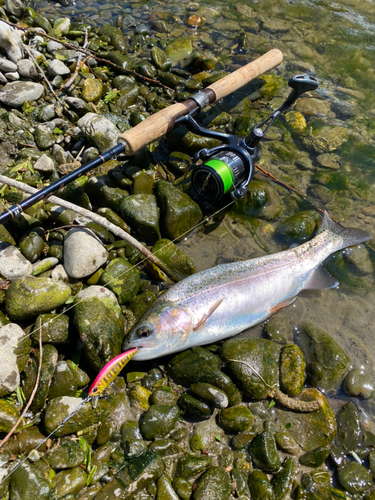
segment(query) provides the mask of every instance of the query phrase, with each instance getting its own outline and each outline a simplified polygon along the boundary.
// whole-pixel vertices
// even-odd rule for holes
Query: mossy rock
[[[182,237],[199,223],[202,217],[202,213],[200,207],[185,193],[167,181],[160,180],[156,185],[156,195],[161,211],[161,230],[163,237],[174,241]]]
[[[228,365],[229,372],[235,379],[243,390],[246,395],[255,399],[263,399],[267,397],[271,387],[278,386],[280,346],[274,342],[264,339],[229,339],[223,343],[220,349],[220,356]]]
[[[181,280],[195,273],[195,267],[193,262],[169,239],[164,238],[159,240],[158,240],[152,249],[152,253],[153,253],[169,267]]]
[[[283,206],[280,198],[275,188],[266,182],[255,179],[250,184],[244,197],[243,197],[234,204],[233,209],[238,212],[245,215],[253,215],[267,220],[271,220],[277,217],[281,213]]]
[[[122,201],[120,209],[121,215],[127,224],[144,240],[150,242],[156,242],[160,237],[159,221],[160,215],[155,196],[151,194],[139,194],[135,195],[130,195]]]
[[[6,292],[6,310],[8,315],[14,320],[20,321],[33,318],[43,313],[48,313],[64,304],[70,295],[70,287],[62,281],[55,281],[49,278],[26,276],[12,282]]]
[[[78,293],[76,297],[76,304],[74,308],[74,322],[79,333],[87,357],[93,368],[99,371],[107,363],[116,356],[121,353],[121,345],[124,334],[124,320],[117,300],[114,294],[110,291],[100,286],[91,286]]]
[[[218,500],[228,500],[231,490],[231,482],[228,474],[220,467],[212,466],[200,477],[194,490],[193,495],[193,500],[205,500],[209,498],[214,498]]]
[[[134,298],[138,292],[140,284],[140,274],[138,268],[131,265],[128,261],[121,257],[117,257],[108,264],[100,278],[100,283],[109,288],[117,297],[119,304],[124,304]]]
[[[278,228],[278,232],[285,237],[301,241],[305,240],[310,237],[317,227],[321,219],[317,211],[313,210],[307,210],[309,211],[300,212],[291,216],[284,220],[283,224]]]
[[[291,397],[298,395],[302,391],[305,379],[305,372],[306,364],[304,355],[301,349],[296,344],[289,344],[282,347],[280,359],[280,387],[282,391]]]

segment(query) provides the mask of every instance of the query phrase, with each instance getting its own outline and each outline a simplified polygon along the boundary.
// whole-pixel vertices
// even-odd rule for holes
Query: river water
[[[53,16],[68,16],[74,20],[99,25],[104,22],[115,24],[120,14],[123,19],[122,29],[130,37],[136,27],[144,25],[162,41],[181,36],[191,36],[194,45],[216,60],[216,69],[231,71],[273,48],[279,48],[284,54],[284,61],[267,80],[251,84],[217,105],[217,113],[225,111],[238,118],[245,114],[256,122],[277,107],[288,94],[287,78],[299,73],[314,75],[320,82],[318,90],[307,99],[301,99],[295,109],[305,117],[306,123],[303,133],[294,133],[292,124],[280,119],[263,148],[262,167],[312,199],[316,204],[345,225],[359,227],[375,234],[375,153],[374,136],[375,100],[374,91],[375,69],[375,3],[370,0],[342,0],[336,3],[329,0],[274,0],[189,2],[184,0],[178,2],[138,1],[105,3],[79,0],[71,5],[40,2],[37,10]],[[375,291],[373,267],[373,252],[369,246],[361,246],[331,258],[328,267],[341,280],[338,289],[303,292],[294,305],[286,309],[291,326],[297,332],[302,321],[310,320],[332,336],[349,355],[353,367],[363,368],[372,375],[375,356],[374,326],[375,322]],[[277,231],[284,219],[296,211],[311,209],[308,203],[281,187],[275,187],[283,205],[283,212],[276,219],[264,222],[257,228],[253,217],[235,215],[234,211],[222,213],[179,245],[196,262],[197,270],[210,267],[223,258],[250,258],[287,248],[292,243],[279,237]],[[371,399],[357,403],[374,418],[375,408]],[[154,32],[154,20],[165,20],[166,30]],[[245,333],[252,336],[262,336],[262,325]],[[187,21],[193,15],[200,19],[195,27],[189,26]]]

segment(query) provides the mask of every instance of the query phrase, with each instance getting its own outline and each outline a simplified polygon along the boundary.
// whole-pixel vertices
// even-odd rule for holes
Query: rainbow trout
[[[148,360],[183,350],[198,345],[209,344],[239,333],[248,328],[261,322],[280,309],[294,302],[296,295],[304,289],[323,289],[335,287],[339,283],[322,267],[322,262],[331,254],[341,249],[367,241],[371,236],[369,232],[353,228],[344,228],[335,222],[325,213],[317,235],[309,241],[297,247],[266,256],[241,262],[220,265],[193,275],[178,283],[158,298],[131,330],[124,340],[123,349],[138,348],[138,352],[134,355],[133,360]]]

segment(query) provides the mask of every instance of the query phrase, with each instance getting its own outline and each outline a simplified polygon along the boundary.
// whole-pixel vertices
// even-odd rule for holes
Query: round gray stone
[[[52,76],[62,76],[70,74],[70,71],[68,67],[61,61],[57,59],[54,59],[49,63],[48,68],[48,73]]]
[[[10,106],[17,107],[21,107],[25,101],[34,101],[38,99],[43,95],[44,91],[43,85],[39,83],[22,81],[16,81],[18,82],[7,83],[0,91],[0,101],[4,104]]]
[[[38,72],[33,62],[29,59],[23,59],[19,61],[18,60],[17,67],[18,73],[22,76],[26,78],[37,78],[38,76]]]
[[[35,163],[33,168],[38,171],[44,173],[52,173],[55,169],[55,167],[53,159],[48,156],[44,154],[35,162]]]
[[[25,275],[31,275],[33,270],[31,262],[23,256],[21,252],[14,246],[6,242],[0,242],[0,273],[5,279],[12,280],[16,279]]]
[[[17,64],[4,58],[0,57],[0,71],[7,72],[17,71]]]
[[[19,31],[11,27],[4,22],[0,20],[0,47],[4,49],[6,53],[9,60],[15,63],[23,58],[22,39]]]
[[[90,275],[93,273],[107,261],[108,253],[105,247],[92,231],[86,228],[74,228],[69,231],[65,237],[64,242],[64,266],[67,274],[73,278],[82,278]]]
[[[17,363],[17,355],[15,351],[18,345],[19,340],[26,335],[20,326],[14,323],[9,323],[0,329],[0,341],[1,351],[5,353],[1,358],[0,383],[0,395],[2,396],[14,392],[20,384],[20,375]]]

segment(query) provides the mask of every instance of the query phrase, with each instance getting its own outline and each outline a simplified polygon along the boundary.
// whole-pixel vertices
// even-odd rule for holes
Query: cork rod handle
[[[119,136],[119,142],[125,143],[126,149],[126,154],[131,155],[144,146],[162,137],[173,128],[174,121],[180,116],[184,116],[198,105],[192,99],[188,99],[187,101],[170,106],[150,116],[133,128],[125,132]],[[210,103],[213,103],[237,90],[258,76],[273,68],[282,62],[283,56],[281,51],[277,49],[272,49],[262,56],[242,67],[206,88],[204,92],[207,92],[210,96]]]

